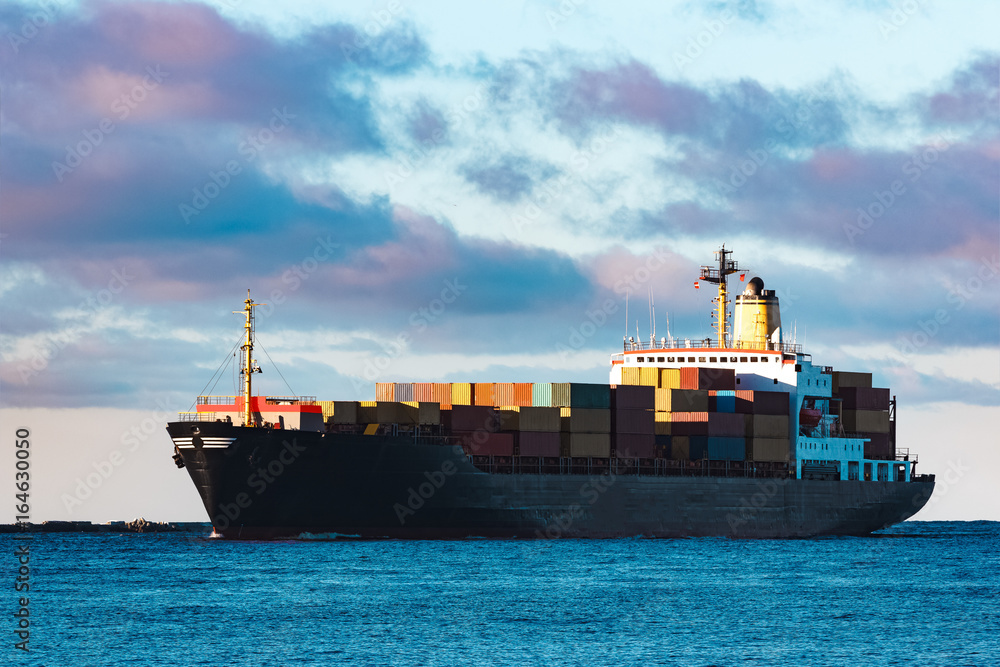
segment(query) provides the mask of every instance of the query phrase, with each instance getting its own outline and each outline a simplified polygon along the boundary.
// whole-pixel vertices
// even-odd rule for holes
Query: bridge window
[[[744,357],[740,357],[740,362],[744,362],[744,363],[748,361],[748,357],[742,356]]]
[[[715,363],[718,361],[717,357],[710,357],[709,360],[710,362]]]
[[[661,363],[664,362],[664,356],[663,358],[662,356],[657,358],[657,361]]]
[[[691,356],[687,358],[688,360],[688,362],[695,362],[695,357]]]
[[[675,357],[667,357],[667,361],[670,363],[674,363],[675,361]]]
[[[706,358],[704,357],[699,357],[698,360],[701,364],[702,363],[706,362]],[[693,357],[692,360],[693,362]]]
[[[645,358],[643,357],[637,357],[637,362],[639,363],[643,363],[645,360]]]
[[[730,362],[735,362],[737,361],[737,357],[733,356],[735,357],[730,357]]]
[[[758,357],[754,356],[752,357],[750,357],[750,361],[753,362],[758,362]]]

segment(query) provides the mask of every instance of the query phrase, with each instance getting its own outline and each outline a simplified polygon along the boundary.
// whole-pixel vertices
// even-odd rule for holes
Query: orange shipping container
[[[495,406],[494,383],[475,383],[473,393],[474,404],[480,406]]]
[[[452,401],[452,394],[451,383],[432,383],[432,401],[444,405],[450,405]]]
[[[376,383],[376,390],[375,401],[394,401],[394,391],[395,383]]]
[[[525,407],[529,407],[533,405],[533,383],[514,383],[514,400],[513,405]]]
[[[433,401],[433,392],[431,383],[413,383],[413,401],[422,402],[428,402]]]
[[[493,403],[490,405],[499,406],[511,406],[515,405],[514,398],[514,387],[513,383],[492,383],[493,393],[492,399]]]

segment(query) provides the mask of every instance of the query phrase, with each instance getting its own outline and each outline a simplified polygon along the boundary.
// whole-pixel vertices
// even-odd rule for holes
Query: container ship
[[[312,396],[254,396],[252,378],[260,369],[253,356],[255,303],[248,292],[244,305],[245,331],[239,353],[241,396],[198,396],[195,410],[167,424],[177,466],[188,470],[218,536],[236,539],[278,539],[302,536],[417,539],[442,538],[581,538],[719,536],[738,538],[777,538],[868,534],[909,518],[923,507],[934,489],[934,475],[916,474],[917,458],[896,444],[896,403],[888,388],[873,387],[871,373],[845,372],[815,364],[800,345],[784,341],[777,296],[755,276],[730,303],[727,285],[729,276],[747,277],[723,246],[695,282],[716,286],[713,339],[624,338],[622,351],[611,355],[609,383],[376,383],[374,401],[324,401]]]

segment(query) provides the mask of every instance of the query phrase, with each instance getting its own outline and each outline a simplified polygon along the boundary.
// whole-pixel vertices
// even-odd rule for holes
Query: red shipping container
[[[611,385],[611,405],[613,409],[630,409],[655,410],[655,394],[656,388],[651,386],[635,385]]]
[[[376,383],[375,401],[381,401],[392,402],[395,400],[394,395],[395,383]]]
[[[736,390],[736,412],[742,414],[788,415],[790,411],[789,393],[785,392],[745,390]]]
[[[886,388],[844,387],[840,387],[837,396],[842,399],[842,408],[854,410],[871,410],[882,411],[889,410],[890,390]]]
[[[494,409],[489,406],[477,406],[453,405],[451,410],[441,410],[442,422],[446,428],[454,432],[463,432],[481,430],[492,432],[499,430],[499,419]]]
[[[619,433],[613,437],[613,445],[616,450],[616,454],[618,458],[656,458],[656,437],[653,433],[645,434],[629,434]]]
[[[710,412],[708,413],[707,428],[707,435],[712,436],[737,437],[743,437],[745,430],[745,418],[743,414]]]
[[[413,383],[413,398],[412,400],[420,402],[430,402],[434,401],[432,387],[432,383]]]
[[[533,404],[533,383],[514,383],[514,401],[512,405],[523,407],[531,407]]]
[[[523,431],[518,434],[520,456],[545,457],[560,457],[560,434],[557,432],[541,432]]]
[[[461,445],[466,454],[481,456],[513,456],[514,446],[514,439],[513,434],[503,433],[489,433],[481,430],[472,432],[453,432],[453,435],[458,437]]]
[[[625,434],[654,434],[655,426],[655,414],[653,410],[639,409],[617,409],[611,411],[611,425],[612,433]]]
[[[699,369],[696,367],[682,367],[680,370],[680,389],[699,389]]]
[[[494,401],[494,383],[475,383],[473,389],[474,397],[474,404],[478,406],[493,406],[497,405]]]
[[[689,367],[680,369],[680,389],[723,390],[735,390],[735,370],[726,368],[704,367]]]

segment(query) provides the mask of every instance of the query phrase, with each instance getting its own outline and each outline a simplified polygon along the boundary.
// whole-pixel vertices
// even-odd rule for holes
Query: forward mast
[[[241,312],[245,314],[245,338],[244,343],[241,347],[241,362],[240,373],[243,379],[243,426],[254,426],[254,422],[251,397],[252,393],[252,373],[263,373],[257,361],[252,356],[254,332],[254,308],[265,304],[255,303],[250,296],[250,292],[248,288],[248,294],[243,311],[232,311],[237,314]]]

